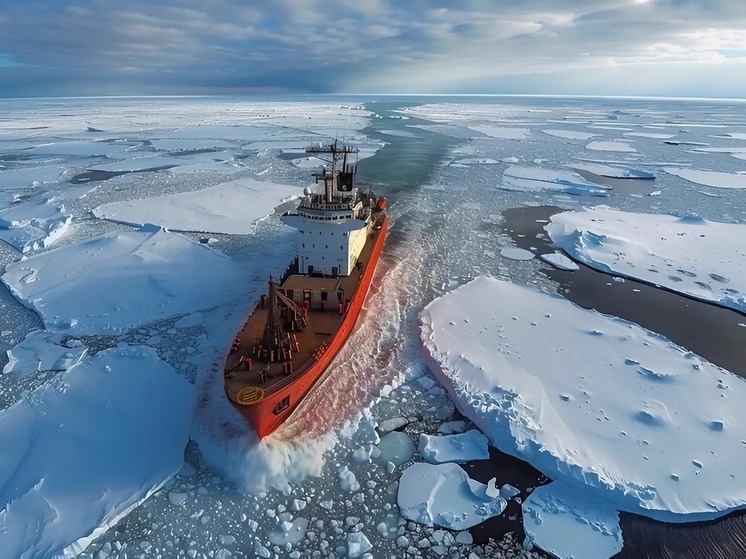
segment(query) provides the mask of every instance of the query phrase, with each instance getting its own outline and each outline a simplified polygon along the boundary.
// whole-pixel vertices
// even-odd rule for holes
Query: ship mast
[[[343,189],[352,190],[354,175],[356,171],[356,165],[348,164],[347,159],[348,154],[359,153],[359,149],[355,147],[344,145],[339,145],[336,139],[333,143],[322,145],[316,145],[306,148],[306,153],[318,155],[331,155],[331,173],[325,167],[321,167],[314,175],[317,183],[324,182],[324,197],[326,203],[331,203],[337,198],[340,186],[340,181]],[[340,157],[342,157],[342,165],[341,170],[338,170],[337,164]]]

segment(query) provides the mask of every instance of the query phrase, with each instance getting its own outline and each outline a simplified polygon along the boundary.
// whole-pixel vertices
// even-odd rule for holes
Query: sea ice
[[[666,167],[662,170],[669,174],[674,175],[696,184],[719,188],[746,189],[746,174],[742,174],[681,168]]]
[[[95,164],[89,167],[90,170],[106,171],[113,172],[136,172],[167,168],[168,167],[175,167],[191,161],[188,159],[172,157],[167,157],[159,155],[144,156],[134,157],[120,161]]]
[[[239,179],[201,190],[170,195],[157,198],[108,203],[98,207],[93,212],[97,217],[135,225],[154,223],[172,230],[234,234],[247,234],[253,232],[257,220],[272,213],[275,207],[282,202],[302,195],[302,187],[259,181],[251,179]]]
[[[429,463],[436,464],[449,462],[462,463],[473,460],[483,460],[489,458],[488,439],[480,432],[475,429],[464,433],[444,436],[433,436],[421,433],[418,451],[423,458]]]
[[[636,153],[636,151],[629,143],[618,141],[594,141],[586,145],[586,149],[597,151],[626,152],[624,153]]]
[[[533,259],[536,255],[534,253],[528,250],[514,247],[503,247],[500,252],[501,256],[512,260],[521,261],[525,261]]]
[[[592,163],[573,163],[568,166],[574,169],[587,171],[604,177],[624,179],[655,179],[655,175],[651,172],[619,165]]]
[[[704,300],[746,312],[746,251],[741,240],[746,233],[746,225],[711,222],[695,216],[679,217],[670,215],[644,214],[617,211],[603,205],[578,211],[561,213],[552,216],[550,224],[545,227],[554,244],[581,262],[600,270],[634,278]]]
[[[48,166],[23,168],[17,169],[0,169],[0,191],[22,189],[38,186],[44,184],[53,184],[58,182],[65,176],[65,168],[59,165],[50,165]]]
[[[138,231],[112,233],[40,254],[8,265],[1,279],[22,303],[38,312],[48,330],[82,334],[120,333],[134,326],[176,315],[210,308],[229,301],[239,292],[242,284],[240,270],[229,258],[204,245],[152,226],[147,226]]]
[[[430,526],[435,525],[455,530],[464,530],[502,513],[507,503],[502,497],[489,497],[486,492],[486,486],[468,477],[465,471],[455,464],[449,463],[434,465],[423,463],[415,463],[403,472],[399,482],[397,501],[401,514],[407,519]]]
[[[544,133],[551,136],[565,139],[578,140],[589,140],[599,135],[593,133],[573,131],[569,130],[550,129],[542,130],[543,134]]]
[[[0,239],[24,253],[41,249],[49,246],[62,237],[67,231],[72,219],[70,213],[65,210],[64,206],[46,201],[20,203],[0,210]]]
[[[511,166],[504,171],[500,188],[507,190],[527,191],[550,190],[565,192],[569,194],[593,196],[608,196],[609,186],[593,183],[584,179],[576,173],[571,171],[542,168]]]
[[[154,350],[143,346],[105,350],[56,377],[0,413],[0,542],[0,556],[17,559],[77,555],[98,535],[165,483],[182,466],[184,449],[188,441],[195,395],[194,387],[158,357]]]
[[[473,421],[498,449],[524,459],[551,478],[610,501],[618,508],[666,521],[685,522],[715,518],[746,505],[746,489],[739,464],[746,433],[746,381],[671,343],[668,339],[626,321],[577,307],[563,298],[488,277],[480,277],[429,304],[421,315],[422,340],[430,355],[432,368],[450,393],[460,411]],[[724,427],[716,430],[714,422],[721,422]]]
[[[555,253],[540,254],[540,259],[561,270],[570,271],[574,271],[579,269],[579,266],[573,261],[561,252],[553,252]]]
[[[524,529],[530,541],[554,557],[571,559],[605,559],[614,556],[623,549],[623,540],[617,511],[601,499],[589,498],[562,482],[555,482],[536,488],[522,505]]]
[[[13,373],[20,378],[28,376],[40,371],[66,371],[79,363],[87,352],[87,347],[80,341],[72,338],[68,339],[62,334],[43,331],[32,331],[16,346],[7,352],[8,362],[3,369],[3,374]]]
[[[473,125],[468,127],[471,129],[492,138],[514,140],[522,140],[530,138],[530,130],[525,128],[512,128],[487,124],[482,125]]]

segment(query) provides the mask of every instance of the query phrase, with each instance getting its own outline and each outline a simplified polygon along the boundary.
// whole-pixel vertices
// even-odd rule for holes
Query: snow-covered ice
[[[568,166],[574,169],[588,171],[597,175],[611,178],[630,179],[655,179],[654,173],[647,171],[628,167],[620,165],[593,163],[573,163]]]
[[[80,334],[120,333],[134,326],[176,315],[209,308],[230,301],[240,286],[240,270],[230,259],[206,246],[153,226],[145,226],[138,231],[112,233],[63,247],[10,264],[1,279],[21,302],[38,312],[48,330]]]
[[[566,139],[577,140],[589,140],[599,135],[598,134],[592,133],[558,129],[546,129],[541,131],[550,136]]]
[[[469,478],[465,471],[455,464],[449,463],[435,465],[424,463],[415,463],[404,471],[399,482],[397,501],[401,514],[406,518],[430,526],[435,525],[455,530],[467,529],[503,512],[507,502],[499,495],[492,497],[487,494],[487,486]]]
[[[63,236],[66,232],[72,220],[71,214],[65,210],[64,206],[46,200],[42,201],[19,203],[4,209],[0,209],[0,239],[24,253],[48,247]]]
[[[528,191],[546,190],[559,191],[575,195],[598,196],[608,196],[609,186],[591,182],[583,178],[575,172],[564,170],[535,167],[509,166],[504,172],[500,187],[507,190]]]
[[[196,391],[150,348],[130,347],[106,350],[83,361],[0,413],[0,542],[0,556],[5,558],[34,559],[41,557],[75,556],[94,538],[156,490],[180,469],[191,423],[190,409],[194,404]]]
[[[500,250],[500,255],[511,260],[521,261],[525,261],[533,259],[536,255],[534,253],[528,250],[514,247],[505,247]]]
[[[677,176],[696,184],[718,188],[746,189],[746,173],[732,173],[717,171],[712,171],[683,168],[666,167],[662,170],[669,174]]]
[[[611,140],[613,141],[593,141],[586,145],[586,149],[596,151],[622,152],[625,153],[634,153],[637,151],[628,142],[617,141]]]
[[[233,234],[247,234],[253,231],[257,220],[268,215],[282,202],[302,195],[303,189],[297,186],[279,184],[251,179],[240,179],[220,184],[206,189],[155,198],[105,204],[95,209],[94,213],[97,217],[137,225],[148,223],[154,223],[175,231],[190,231]]]
[[[544,226],[556,247],[561,248],[575,259],[600,270],[634,278],[703,300],[746,311],[746,253],[742,241],[746,231],[746,225],[711,222],[695,216],[680,216],[623,212],[602,206],[552,215],[550,225]]]
[[[555,557],[578,559],[605,559],[613,557],[622,550],[623,540],[617,511],[602,500],[598,499],[588,499],[571,487],[561,482],[553,482],[547,485],[537,487],[522,504],[524,530],[532,543]]]
[[[480,432],[476,430],[471,430],[464,433],[440,436],[421,434],[418,449],[419,453],[427,462],[435,464],[450,462],[461,463],[473,460],[483,460],[489,458],[488,445],[488,439]]]
[[[480,277],[429,304],[421,315],[422,340],[431,358],[431,366],[462,412],[482,430],[496,447],[525,460],[554,480],[565,482],[579,492],[607,499],[617,508],[667,521],[684,522],[715,518],[746,505],[746,489],[741,468],[742,441],[746,439],[746,381],[673,344],[668,339],[627,322],[578,307],[563,298],[489,277]]]
[[[59,165],[48,165],[46,166],[21,168],[17,169],[0,169],[0,191],[20,189],[31,187],[36,187],[47,184],[54,184],[60,181],[65,175],[65,170],[63,166]]]
[[[552,252],[554,253],[540,254],[540,259],[561,270],[568,271],[574,271],[579,269],[578,264],[573,261],[564,254],[560,252]]]
[[[88,349],[80,340],[66,337],[62,334],[43,331],[33,331],[28,334],[21,343],[8,351],[8,362],[3,369],[4,374],[12,373],[22,378],[40,371],[65,371],[78,364],[86,354]]]

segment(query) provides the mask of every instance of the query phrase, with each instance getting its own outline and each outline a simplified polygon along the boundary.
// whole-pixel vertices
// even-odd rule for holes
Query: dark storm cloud
[[[275,0],[263,3],[234,0],[129,0],[123,3],[110,0],[0,0],[0,96],[29,95],[165,94],[275,92],[478,92],[609,93],[608,89],[624,94],[669,93],[672,85],[686,89],[682,94],[746,94],[744,58],[746,51],[746,3],[741,0],[557,0],[513,1],[467,0],[459,3],[449,0]],[[707,83],[698,83],[696,76],[707,77]]]

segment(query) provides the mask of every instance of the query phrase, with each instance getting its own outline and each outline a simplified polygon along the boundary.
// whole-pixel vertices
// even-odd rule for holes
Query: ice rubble
[[[282,202],[302,195],[301,187],[248,179],[241,179],[219,184],[206,189],[155,198],[105,204],[95,209],[94,213],[97,217],[137,225],[148,223],[155,223],[172,230],[205,232],[231,234],[247,234],[253,231],[257,220],[272,213],[275,207]]]
[[[78,364],[86,354],[88,349],[80,340],[69,338],[61,334],[43,331],[32,331],[20,343],[7,352],[8,362],[3,369],[3,374],[13,373],[20,378],[28,376],[40,371],[65,371]]]
[[[563,298],[487,277],[481,277],[428,305],[421,315],[422,340],[430,356],[431,366],[460,409],[483,431],[497,448],[526,460],[553,479],[562,481],[593,498],[603,497],[618,508],[666,521],[684,522],[714,518],[746,505],[746,488],[740,467],[743,442],[746,438],[746,382],[677,346],[665,338],[625,321],[577,307]]]
[[[8,265],[1,279],[22,303],[38,312],[48,330],[80,334],[120,333],[136,325],[218,305],[230,301],[242,284],[240,270],[229,258],[203,245],[151,225],[132,232],[111,233],[34,256]]]
[[[645,214],[617,211],[604,205],[578,211],[561,213],[551,216],[551,223],[545,227],[554,244],[578,260],[594,268],[634,278],[703,300],[746,311],[746,251],[741,240],[746,232],[746,225],[711,222],[695,216],[680,217],[669,215]]]
[[[590,500],[581,495],[573,488],[561,482],[554,482],[536,488],[522,504],[524,530],[529,541],[556,557],[578,559],[597,559],[613,557],[623,549],[623,539],[619,523],[618,512],[602,500]]]
[[[569,194],[595,196],[608,196],[609,186],[595,183],[586,180],[573,171],[517,166],[510,166],[504,172],[500,188],[507,190],[525,191],[550,190],[565,192]]]
[[[674,175],[696,184],[718,188],[746,189],[746,174],[731,173],[715,171],[711,171],[682,168],[666,167],[662,170],[669,174]]]
[[[64,206],[46,200],[41,201],[21,203],[0,210],[0,239],[24,253],[48,247],[63,236],[67,231],[72,219],[71,214],[65,210]]]
[[[191,422],[191,414],[182,411],[193,407],[196,393],[193,386],[160,359],[152,348],[131,347],[105,350],[71,368],[0,413],[0,526],[0,556],[17,559],[35,559],[41,557],[75,556],[97,536],[158,488],[181,468]]]

